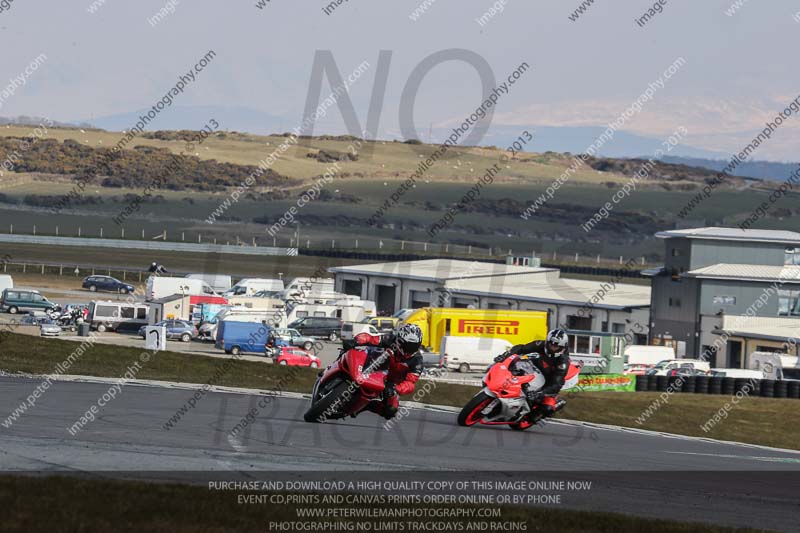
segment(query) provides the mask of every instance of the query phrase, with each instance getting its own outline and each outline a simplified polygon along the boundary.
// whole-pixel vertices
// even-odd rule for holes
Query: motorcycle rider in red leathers
[[[500,363],[513,356],[523,356],[514,359],[509,365],[509,370],[513,373],[518,370],[526,374],[530,372],[524,369],[526,365],[532,364],[541,371],[546,381],[544,387],[539,391],[526,391],[526,397],[531,404],[540,403],[546,416],[551,416],[566,405],[566,400],[558,400],[558,393],[564,385],[566,375],[570,366],[568,343],[568,337],[565,331],[561,329],[555,329],[548,332],[546,339],[533,341],[527,344],[516,345],[503,354],[496,357],[494,361]],[[526,354],[534,354],[538,357],[531,358],[525,357]]]
[[[422,332],[418,325],[407,324],[400,327],[396,333],[389,333],[379,338],[366,334],[361,334],[356,337],[357,344],[367,345],[368,358],[364,367],[371,367],[376,371],[386,371],[385,386],[382,400],[371,401],[365,408],[388,419],[392,418],[397,414],[399,406],[399,396],[411,394],[415,390],[415,385],[423,372],[423,359],[419,351],[422,341]]]

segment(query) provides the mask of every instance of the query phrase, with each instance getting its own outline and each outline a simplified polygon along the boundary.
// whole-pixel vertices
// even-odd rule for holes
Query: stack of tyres
[[[722,394],[722,379],[724,378],[718,377],[713,376],[709,378],[709,385],[708,390],[709,394]]]
[[[688,393],[692,393],[696,392],[697,376],[685,376],[682,388],[682,392]]]
[[[787,397],[796,399],[800,398],[800,381],[789,381],[787,387],[787,393],[788,391]]]
[[[759,380],[752,379],[746,378],[735,378],[735,393],[740,393],[744,395],[751,395],[753,396],[758,395],[758,386]]]
[[[648,381],[648,376],[642,375],[638,375],[634,377],[635,381],[635,391],[645,391],[649,390],[648,387],[649,379]]]
[[[784,380],[779,380],[775,382],[774,389],[774,398],[786,398],[788,395],[788,382]]]
[[[727,395],[731,395],[735,394],[735,382],[736,382],[735,378],[729,377],[723,377],[722,380],[722,385],[721,390],[722,394]]]
[[[658,376],[657,376],[653,374],[647,376],[648,384],[648,390],[651,391],[656,391],[658,390],[657,381]]]
[[[657,375],[656,386],[656,390],[661,392],[666,391],[669,385],[668,378],[668,376],[659,375],[658,377]]]
[[[775,387],[776,381],[771,379],[762,379],[760,385],[760,396],[765,397],[774,397],[775,391]]]
[[[668,376],[668,384],[667,389],[673,392],[681,392],[685,382],[686,376],[674,375],[672,376]]]
[[[695,377],[695,392],[701,394],[707,394],[709,391],[709,376],[705,375],[699,375]]]

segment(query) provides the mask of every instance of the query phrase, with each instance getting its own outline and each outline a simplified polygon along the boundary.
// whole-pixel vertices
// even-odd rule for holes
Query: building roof
[[[702,228],[698,228],[678,230],[672,230],[655,233],[657,238],[682,238],[697,239],[724,240],[744,242],[765,242],[800,245],[800,233],[789,231],[777,230],[746,229],[719,227],[706,227]]]
[[[717,334],[727,333],[727,335],[769,340],[786,341],[790,339],[800,339],[800,318],[792,317],[764,317],[754,316],[724,315],[721,329],[713,331]]]
[[[585,280],[558,278],[515,277],[515,278],[499,278],[500,281],[481,279],[470,279],[446,282],[445,286],[452,294],[495,297],[558,304],[582,306],[592,301],[595,308],[617,310],[638,307],[649,307],[651,291],[649,286]]]
[[[720,263],[689,271],[687,276],[703,279],[720,279],[752,281],[794,283],[800,283],[800,266],[782,266]]]
[[[328,271],[337,274],[341,273],[391,277],[427,281],[433,281],[443,283],[448,280],[475,278],[484,278],[498,276],[537,275],[557,277],[560,270],[553,268],[529,267],[474,261],[443,259],[429,259],[423,260],[379,263],[360,265],[343,266],[329,268]]]

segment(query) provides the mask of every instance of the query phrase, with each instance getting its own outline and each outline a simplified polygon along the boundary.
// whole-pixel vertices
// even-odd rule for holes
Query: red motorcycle
[[[523,389],[523,384],[528,384],[528,390],[537,391],[543,387],[546,380],[540,371],[530,361],[525,375],[514,375],[509,369],[512,358],[503,362],[492,365],[483,380],[484,388],[467,403],[458,416],[458,424],[462,426],[472,426],[478,423],[486,425],[508,425],[514,430],[523,431],[534,425],[545,416],[540,404],[530,405]],[[581,366],[571,364],[565,379],[564,390],[574,387],[578,381]],[[562,399],[555,408],[559,409],[564,404]],[[526,356],[515,356],[525,361]]]
[[[337,359],[324,371],[320,373],[312,391],[311,405],[303,417],[306,422],[320,422],[354,416],[364,410],[371,401],[381,400],[385,385],[386,372],[377,369],[389,358],[389,352],[384,353],[368,362],[368,353],[363,347],[367,345],[376,345],[381,339],[365,333],[356,336],[355,347],[343,351]]]

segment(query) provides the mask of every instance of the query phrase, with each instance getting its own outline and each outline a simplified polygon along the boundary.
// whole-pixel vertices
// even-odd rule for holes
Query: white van
[[[790,380],[800,380],[800,362],[796,356],[791,356],[778,352],[751,352],[749,359],[749,365],[750,369],[759,371],[763,376],[764,379]]]
[[[670,359],[666,360],[662,360],[646,372],[649,375],[660,375],[664,376],[669,375],[670,370],[676,370],[682,368],[690,368],[693,370],[702,372],[706,374],[710,374],[710,364],[709,362],[696,359]]]
[[[624,351],[624,364],[629,365],[646,365],[651,367],[662,361],[675,358],[675,352],[672,347],[662,346],[638,345],[628,345]]]
[[[505,352],[512,347],[512,343],[503,339],[493,338],[465,337],[455,336],[443,336],[440,345],[440,352],[443,362],[443,366],[449,370],[457,370],[461,372],[479,371],[484,372],[494,361],[494,357]]]
[[[231,289],[232,285],[232,279],[230,275],[214,274],[188,274],[185,278],[192,279],[196,279],[201,280],[208,284],[213,290],[219,293],[222,293]]]
[[[244,278],[223,294],[223,296],[228,296],[251,295],[261,291],[276,292],[284,290],[284,285],[282,281],[277,279],[251,278]]]
[[[326,291],[331,292],[334,290],[334,278],[320,278],[296,277],[285,286],[286,290],[297,291],[304,293],[317,292],[322,292]]]
[[[147,279],[146,286],[145,301],[152,301],[171,296],[175,294],[198,295],[217,295],[208,283],[198,279],[183,278],[175,277],[152,276]]]
[[[9,275],[0,275],[0,293],[6,289],[13,289],[14,287],[13,278]]]
[[[711,377],[727,377],[736,378],[759,379],[764,378],[763,372],[758,370],[731,368],[711,368]]]

